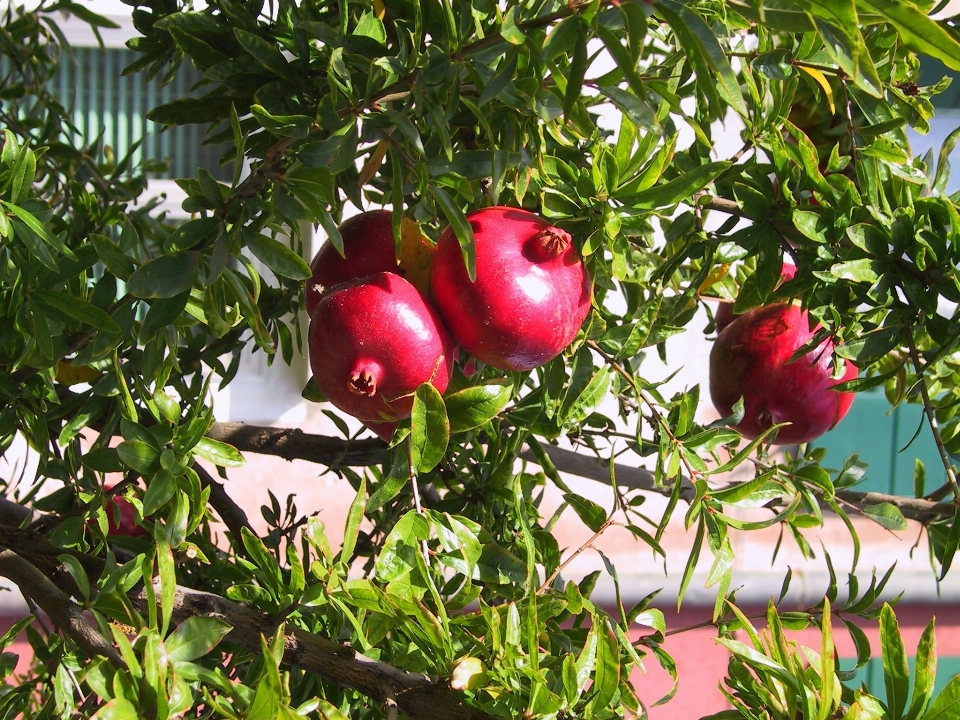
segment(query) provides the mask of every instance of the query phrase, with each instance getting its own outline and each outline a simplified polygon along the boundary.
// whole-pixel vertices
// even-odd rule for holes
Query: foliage
[[[680,0],[582,2],[219,0],[199,10],[180,0],[136,0],[133,72],[170,78],[187,61],[203,75],[195,96],[153,108],[148,117],[161,125],[210,124],[209,141],[223,144],[232,182],[218,182],[206,169],[179,181],[191,219],[177,227],[144,198],[148,167],[112,157],[93,137],[76,146],[68,107],[48,89],[53,71],[71,57],[56,23],[62,9],[100,28],[110,24],[83,6],[62,0],[5,12],[0,38],[2,64],[0,184],[0,441],[6,450],[20,433],[40,457],[40,476],[63,484],[55,493],[22,497],[24,530],[2,525],[0,574],[23,579],[24,556],[55,584],[15,580],[46,611],[83,608],[93,623],[54,633],[20,622],[0,644],[25,629],[37,658],[28,676],[0,692],[3,717],[395,717],[396,707],[416,717],[618,717],[645,712],[628,679],[645,662],[676,668],[661,646],[666,628],[651,599],[609,613],[589,599],[599,576],[565,577],[568,560],[551,531],[561,512],[574,512],[596,536],[619,524],[655,551],[671,516],[686,503],[685,524],[695,533],[680,598],[705,547],[713,557],[709,583],[718,589],[713,621],[732,657],[725,685],[735,708],[718,718],[946,718],[960,691],[956,680],[932,698],[933,626],[920,645],[912,694],[894,610],[876,604],[886,577],[859,594],[855,562],[846,601],[832,581],[823,602],[802,612],[768,609],[762,634],[739,609],[731,589],[732,533],[778,525],[812,556],[806,531],[852,509],[894,530],[906,527],[905,514],[928,525],[932,561],[941,578],[949,570],[960,540],[960,515],[936,500],[960,494],[952,459],[960,450],[959,198],[945,194],[955,133],[938,156],[912,157],[903,129],[927,130],[937,86],[916,85],[923,54],[960,70],[960,44],[953,26],[926,17],[930,4],[876,0]],[[347,204],[392,207],[397,238],[402,218],[413,219],[429,239],[451,224],[469,257],[473,239],[465,211],[496,203],[530,208],[570,231],[594,279],[594,310],[568,351],[530,374],[459,368],[444,399],[425,389],[384,459],[365,469],[336,468],[357,492],[339,552],[329,546],[322,523],[271,497],[271,533],[261,538],[234,522],[228,548],[214,544],[210,522],[232,508],[197,458],[226,469],[244,463],[237,449],[212,436],[211,382],[229,383],[246,346],[288,363],[302,348],[303,227],[313,224],[332,236]],[[665,340],[685,330],[706,298],[736,300],[737,311],[796,296],[821,326],[862,371],[850,390],[884,386],[892,404],[922,402],[942,456],[946,482],[938,491],[923,484],[940,470],[917,468],[916,498],[869,502],[854,488],[865,472],[855,455],[838,472],[819,467],[823,451],[807,446],[786,457],[772,453],[768,437],[744,443],[731,417],[704,426],[695,418],[699,388],[667,398],[642,370],[653,351],[666,360]],[[610,462],[614,513],[570,491],[543,449],[562,436]],[[832,632],[840,619],[865,663],[870,656],[860,623],[879,622],[886,691],[858,689],[834,652]],[[655,490],[671,498],[663,515],[650,521],[639,512],[645,494],[617,487],[613,460],[624,447],[652,460]],[[111,494],[126,496],[151,534],[144,538],[106,538]],[[204,612],[190,589],[245,604],[266,630],[250,641],[226,619],[244,606]],[[721,157],[714,142],[719,122],[742,123],[743,148]],[[346,645],[317,667],[289,649],[295,640],[318,651],[329,639]],[[427,704],[395,689],[422,673],[437,679]],[[783,631],[810,624],[821,629],[820,649],[798,648]],[[379,682],[341,681],[337,661],[382,671]],[[552,518],[539,505],[547,487],[558,487],[566,501]],[[746,522],[728,508],[766,507],[768,516]],[[796,278],[776,287],[785,255],[797,264]],[[730,484],[725,473],[750,461],[752,478]],[[438,496],[412,510],[414,492],[431,485]],[[603,106],[617,108],[618,128],[597,123]],[[527,447],[543,469],[516,466]],[[612,396],[616,414],[597,411]]]

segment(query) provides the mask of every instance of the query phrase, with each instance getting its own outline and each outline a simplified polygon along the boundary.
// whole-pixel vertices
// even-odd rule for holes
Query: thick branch
[[[209,437],[231,444],[240,451],[278,456],[288,460],[300,459],[334,468],[341,467],[375,465],[384,461],[386,444],[378,439],[369,439],[348,441],[337,438],[307,434],[297,429],[254,426],[241,423],[216,423],[208,433]]]
[[[284,662],[315,674],[342,687],[352,689],[381,703],[392,697],[403,712],[412,717],[424,720],[493,720],[493,716],[468,706],[462,701],[462,695],[443,682],[432,680],[425,675],[407,672],[365,656],[351,648],[288,625],[284,637]],[[172,619],[179,624],[191,617],[202,616],[219,618],[234,628],[224,639],[256,653],[261,652],[261,636],[271,637],[279,624],[275,618],[211,593],[203,592],[177,586]],[[146,613],[148,600],[145,591],[130,596],[140,613]]]
[[[26,596],[31,597],[49,617],[56,627],[77,644],[84,653],[91,657],[100,656],[106,657],[116,668],[125,669],[126,665],[118,652],[82,614],[82,609],[77,605],[48,578],[38,569],[10,549],[2,549],[0,553],[0,574],[14,582]]]

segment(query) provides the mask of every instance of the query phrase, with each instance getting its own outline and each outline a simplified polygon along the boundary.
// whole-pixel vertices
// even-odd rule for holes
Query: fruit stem
[[[570,234],[559,228],[549,226],[541,231],[536,237],[536,246],[538,250],[538,254],[545,259],[551,259],[559,256],[569,247],[572,241]]]

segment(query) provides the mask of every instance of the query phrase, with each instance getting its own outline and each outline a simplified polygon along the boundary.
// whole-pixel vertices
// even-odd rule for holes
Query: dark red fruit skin
[[[340,254],[329,240],[325,242],[313,259],[310,266],[313,274],[306,286],[305,302],[308,313],[311,317],[321,297],[323,290],[353,279],[361,278],[380,272],[396,272],[398,265],[392,226],[392,213],[386,209],[361,213],[346,220],[339,227],[343,241],[344,257]]]
[[[112,507],[107,507],[108,535],[135,537],[140,537],[148,534],[147,529],[136,524],[136,509],[125,499],[114,495],[111,500],[119,512],[119,524],[115,518],[116,510]]]
[[[845,372],[839,380],[833,378],[833,343],[826,339],[816,349],[792,362],[788,362],[795,351],[806,343],[816,332],[810,326],[808,314],[795,305],[779,303],[753,309],[733,320],[716,340],[710,355],[710,393],[715,406],[723,417],[732,414],[734,404],[742,395],[745,409],[744,418],[736,429],[746,437],[753,439],[774,424],[782,422],[793,423],[780,429],[775,442],[784,445],[809,442],[831,429],[845,416],[853,401],[854,394],[831,389],[835,384],[856,378],[858,370],[849,360],[845,361]]]
[[[470,282],[457,238],[450,226],[440,235],[432,266],[431,289],[435,304],[455,340],[477,359],[501,370],[524,371],[540,366],[557,355],[572,342],[590,309],[592,290],[590,277],[567,233],[535,214],[515,208],[496,206],[468,213],[476,243],[476,282]]]
[[[737,316],[733,310],[733,304],[728,302],[721,302],[717,309],[714,318],[715,329],[718,334],[732,322]],[[783,262],[781,272],[781,277],[779,284],[792,280],[796,273],[796,267],[792,264]]]
[[[383,272],[336,286],[325,293],[312,317],[309,333],[310,362],[315,379],[329,401],[343,411],[365,422],[383,423],[402,419],[410,415],[414,393],[421,383],[430,382],[442,393],[448,385],[453,370],[451,338],[439,317],[412,284],[395,274]]]
[[[386,422],[382,422],[364,421],[364,426],[383,440],[389,443],[393,439],[393,434],[398,424],[396,421]]]

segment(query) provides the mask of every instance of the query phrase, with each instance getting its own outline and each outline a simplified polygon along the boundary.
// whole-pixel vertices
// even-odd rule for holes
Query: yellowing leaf
[[[102,373],[88,366],[75,366],[68,362],[64,361],[58,364],[56,381],[63,385],[70,386],[81,383],[88,383],[99,378]]]
[[[723,263],[712,270],[704,280],[698,289],[698,295],[701,295],[710,289],[715,284],[724,278],[728,273],[730,265],[729,263]]]
[[[472,690],[482,686],[482,684],[486,677],[486,666],[480,659],[473,657],[466,657],[460,661],[454,670],[451,677],[450,684],[451,688],[455,690]]]
[[[384,18],[385,12],[385,6],[382,0],[374,0],[373,6],[376,17],[381,20]]]
[[[385,140],[381,140],[376,147],[362,168],[358,180],[358,187],[362,188],[368,182],[374,177],[382,164],[385,155],[389,147],[389,143]]]
[[[399,266],[404,278],[416,287],[423,296],[428,297],[430,283],[431,264],[435,247],[421,232],[417,223],[409,218],[403,217],[401,225],[401,245]]]
[[[810,75],[821,87],[824,91],[825,96],[831,114],[835,114],[836,110],[832,89],[828,80],[824,74],[820,70],[803,65],[798,65],[799,69]]]

